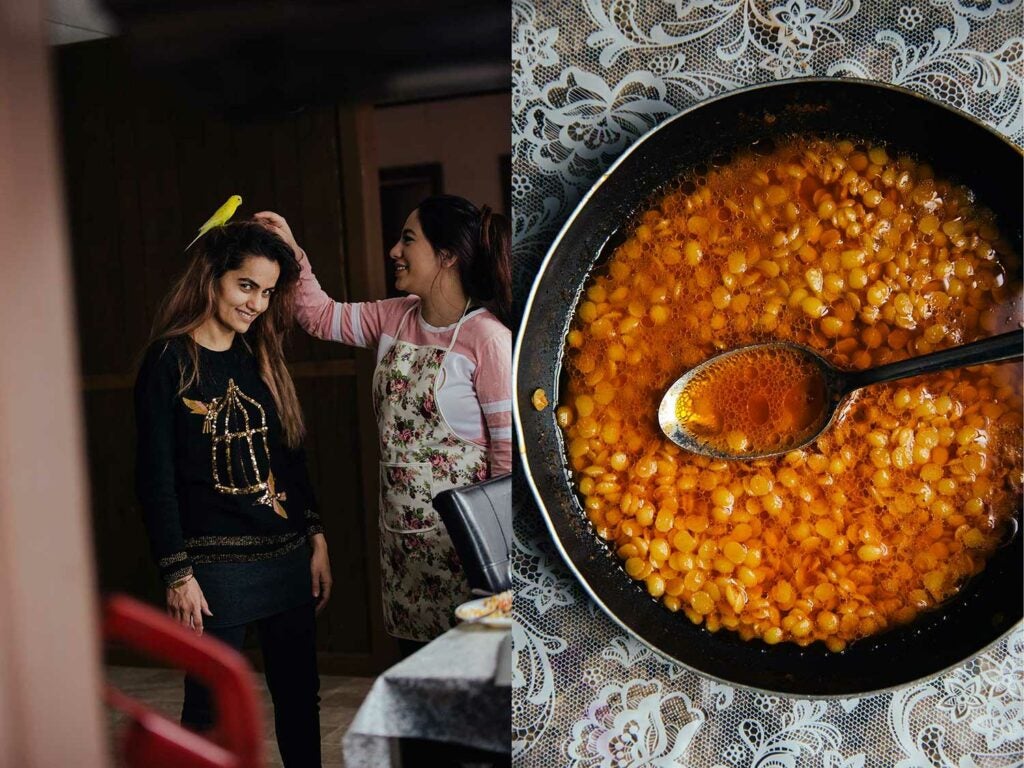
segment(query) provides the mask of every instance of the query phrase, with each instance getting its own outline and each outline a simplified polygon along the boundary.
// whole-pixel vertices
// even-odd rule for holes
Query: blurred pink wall
[[[88,497],[83,467],[79,377],[73,331],[69,269],[43,16],[47,5],[40,0],[0,0],[0,244],[4,266],[0,278],[0,743],[0,765],[20,768],[97,767],[107,764],[102,717],[97,605],[87,519]]]

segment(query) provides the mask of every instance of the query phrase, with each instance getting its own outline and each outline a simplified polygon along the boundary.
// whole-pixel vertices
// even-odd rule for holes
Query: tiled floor
[[[373,678],[332,676],[321,675],[321,712],[320,716],[323,768],[342,768],[341,739],[373,683]],[[182,673],[165,669],[108,666],[106,670],[107,680],[126,694],[145,702],[174,721],[179,720],[182,702]],[[273,706],[261,674],[258,678],[260,685],[259,691],[264,705],[264,727],[266,768],[278,768],[282,766],[274,735]],[[108,718],[108,729],[112,739],[122,730],[123,718],[117,713],[111,712]]]

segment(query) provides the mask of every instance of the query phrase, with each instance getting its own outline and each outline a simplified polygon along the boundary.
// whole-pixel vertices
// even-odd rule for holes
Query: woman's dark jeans
[[[316,656],[314,603],[310,603],[255,622],[264,662],[266,679],[274,704],[276,734],[281,757],[286,768],[321,768],[321,745],[319,721],[319,681]],[[207,689],[194,678],[186,675],[182,724],[196,731],[208,730],[214,722],[214,707]],[[223,628],[205,628],[205,632],[241,651],[245,637],[246,625]]]

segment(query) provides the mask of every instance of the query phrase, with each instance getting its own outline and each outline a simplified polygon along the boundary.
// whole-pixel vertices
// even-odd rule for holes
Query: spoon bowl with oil
[[[747,460],[777,456],[810,444],[830,427],[847,396],[863,387],[950,369],[1021,359],[1024,355],[1024,330],[1020,329],[971,343],[859,371],[841,371],[808,347],[788,342],[771,342],[744,346],[718,354],[686,372],[670,386],[659,405],[658,423],[667,437],[685,450],[719,459]]]

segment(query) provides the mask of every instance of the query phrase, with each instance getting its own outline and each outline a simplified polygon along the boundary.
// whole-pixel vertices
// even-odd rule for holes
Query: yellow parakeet
[[[239,195],[232,195],[225,203],[221,205],[209,219],[201,226],[195,239],[186,246],[185,252],[201,237],[212,228],[226,224],[234,214],[237,209],[242,202],[242,197]]]

